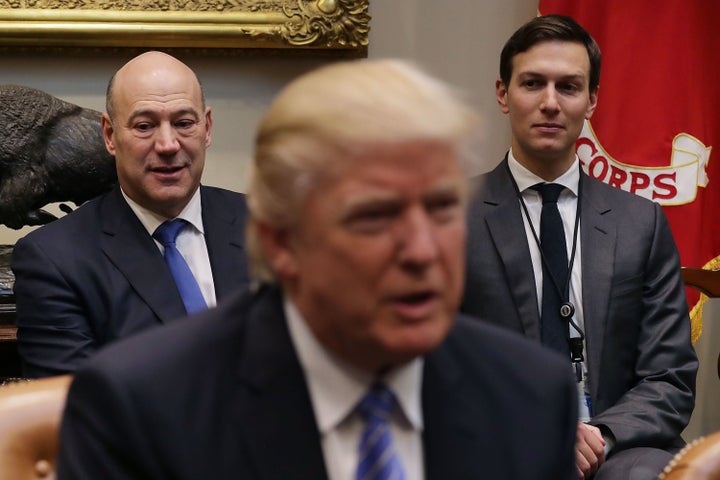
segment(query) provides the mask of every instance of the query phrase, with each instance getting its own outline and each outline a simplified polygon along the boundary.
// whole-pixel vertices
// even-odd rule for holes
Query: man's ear
[[[205,114],[206,129],[205,138],[205,147],[208,148],[210,147],[212,139],[212,115],[210,107],[207,107]]]
[[[496,89],[496,98],[502,112],[506,114],[510,111],[507,105],[507,95],[508,93],[507,88],[503,81],[499,78],[498,78],[495,85]]]
[[[599,86],[594,89],[591,93],[590,91],[588,108],[586,112],[585,119],[590,119],[594,112],[597,106]]]
[[[292,279],[297,276],[298,270],[298,265],[295,252],[292,245],[290,232],[286,229],[279,229],[271,226],[265,223],[257,222],[256,226],[259,242],[271,268],[281,281]]]
[[[104,142],[107,150],[111,155],[115,156],[115,148],[113,138],[114,128],[111,119],[107,113],[103,113],[101,119],[101,125],[103,136]]]

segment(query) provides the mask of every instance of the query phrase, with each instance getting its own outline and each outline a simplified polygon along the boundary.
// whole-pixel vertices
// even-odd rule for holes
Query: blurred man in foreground
[[[464,280],[465,220],[468,191],[463,170],[469,140],[477,128],[477,118],[442,83],[399,61],[360,61],[331,65],[298,78],[277,97],[259,126],[249,196],[249,245],[259,288],[211,311],[156,332],[150,332],[108,348],[75,376],[63,422],[59,467],[60,479],[199,478],[330,479],[378,478],[435,479],[475,478],[556,480],[572,478],[576,409],[575,392],[569,368],[558,356],[523,338],[457,315]]]

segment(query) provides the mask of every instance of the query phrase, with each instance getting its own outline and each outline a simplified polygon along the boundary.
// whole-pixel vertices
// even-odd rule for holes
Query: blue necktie
[[[566,286],[568,271],[568,260],[565,235],[562,221],[557,204],[560,193],[564,190],[564,186],[552,183],[545,183],[530,187],[540,192],[543,202],[540,226],[540,241],[543,259],[543,281],[541,323],[541,337],[542,343],[569,356],[568,333],[568,322],[560,316],[560,309],[562,302],[561,294]]]
[[[389,417],[395,403],[395,398],[391,390],[381,383],[374,383],[369,391],[362,399],[358,405],[358,411],[365,421],[365,428],[362,435],[359,447],[359,461],[356,473],[356,480],[404,480],[405,476],[399,457],[394,450]]]
[[[177,286],[187,312],[189,314],[208,308],[198,284],[190,269],[182,256],[176,246],[176,239],[179,233],[188,224],[185,220],[177,219],[171,221],[167,221],[160,225],[154,232],[153,237],[163,245],[165,250],[164,257]]]

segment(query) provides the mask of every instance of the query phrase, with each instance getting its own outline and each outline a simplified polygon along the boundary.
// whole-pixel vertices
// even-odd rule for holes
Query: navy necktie
[[[568,334],[568,322],[560,316],[560,309],[562,302],[561,293],[565,290],[568,272],[568,260],[565,237],[562,220],[557,205],[557,201],[560,194],[565,187],[561,185],[552,183],[534,185],[532,188],[540,192],[543,202],[540,226],[540,243],[543,259],[543,276],[541,326],[541,337],[542,343],[563,353],[569,355]]]
[[[157,228],[152,236],[159,241],[165,249],[164,258],[174,279],[186,309],[189,314],[208,308],[198,284],[189,267],[176,247],[176,239],[180,231],[189,224],[184,220],[177,219],[170,221],[166,221]]]
[[[356,480],[405,480],[405,475],[400,460],[394,449],[390,425],[390,415],[395,404],[395,398],[391,390],[384,385],[376,382],[358,404],[358,411],[365,421],[365,427],[363,431],[359,447],[359,461],[356,473]]]

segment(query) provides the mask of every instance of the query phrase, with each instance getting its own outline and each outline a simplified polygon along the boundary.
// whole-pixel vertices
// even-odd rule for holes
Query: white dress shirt
[[[528,219],[523,211],[522,215],[533,265],[538,302],[538,312],[542,310],[543,273],[540,249],[538,244],[540,232],[540,220],[542,208],[542,199],[540,193],[530,187],[539,183],[546,183],[546,181],[519,164],[510,150],[508,157],[508,161],[511,172],[521,193],[536,233],[538,237],[536,241]],[[568,259],[572,253],[574,232],[577,208],[579,177],[580,179],[579,166],[577,160],[568,170],[559,177],[551,182],[563,185],[567,188],[561,192],[558,201],[558,207],[563,223]],[[581,243],[578,237],[576,247],[570,284],[570,300],[575,308],[575,322],[583,329],[583,322],[581,262]],[[576,332],[571,328],[570,335],[577,336]],[[566,279],[561,279],[562,284]]]
[[[216,299],[213,279],[204,231],[202,212],[200,189],[198,188],[185,207],[176,218],[186,220],[191,226],[180,231],[176,240],[176,246],[188,265],[199,286],[208,307],[216,306]],[[123,196],[151,237],[158,226],[167,220],[172,220],[159,215],[138,204],[128,197],[121,188]],[[156,246],[164,255],[164,247],[155,239]]]
[[[566,242],[566,247],[569,261],[572,256],[573,242],[575,245],[575,252],[570,281],[569,300],[575,308],[574,323],[584,331],[584,320],[582,298],[582,281],[580,229],[578,224],[578,237],[575,242],[573,238],[576,219],[580,173],[579,160],[576,160],[569,169],[551,182],[565,186],[558,199],[558,209],[562,219]],[[533,173],[520,164],[510,151],[508,155],[508,165],[529,212],[526,216],[523,210],[522,215],[533,267],[538,303],[538,312],[542,311],[543,274],[541,252],[539,245],[540,225],[542,206],[541,193],[529,187],[546,181]],[[591,418],[587,403],[587,370],[585,362],[583,366],[583,381],[578,384],[579,419],[586,422]],[[570,325],[568,334],[572,337],[579,337],[578,331]],[[534,235],[528,220],[528,214],[535,230]],[[561,279],[560,289],[564,289],[565,279]],[[587,349],[585,344],[583,351],[587,358]],[[560,294],[564,302],[564,293]]]
[[[354,409],[375,379],[373,375],[354,367],[327,350],[316,338],[293,303],[285,297],[284,308],[292,341],[306,378],[317,424],[321,437],[321,445],[329,480],[354,480],[359,457],[358,449],[365,422]],[[391,414],[391,429],[395,448],[408,479],[424,480],[422,434],[423,426],[421,400],[421,389],[423,361],[418,358],[405,365],[394,369],[379,379],[393,391],[400,407]]]

